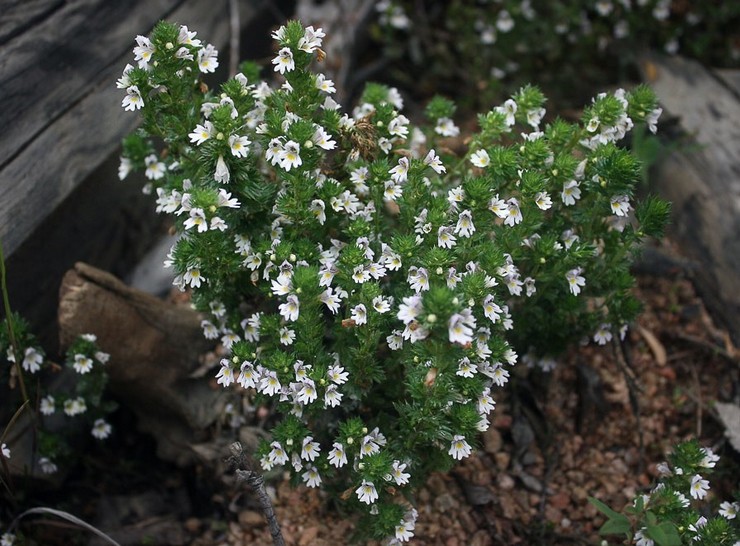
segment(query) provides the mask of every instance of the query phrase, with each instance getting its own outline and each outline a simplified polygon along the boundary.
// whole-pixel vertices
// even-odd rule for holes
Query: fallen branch
[[[264,477],[260,474],[252,469],[252,465],[243,450],[242,446],[239,442],[235,442],[230,445],[230,450],[232,454],[228,461],[231,467],[236,469],[236,474],[239,482],[246,482],[257,496],[262,511],[267,521],[273,541],[274,546],[286,546],[274,510],[271,500],[266,491],[264,484]]]

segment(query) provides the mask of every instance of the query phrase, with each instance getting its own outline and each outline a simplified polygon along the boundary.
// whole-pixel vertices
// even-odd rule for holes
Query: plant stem
[[[267,521],[272,537],[274,546],[286,546],[274,510],[271,500],[266,491],[264,484],[264,477],[260,474],[254,471],[243,450],[240,442],[235,442],[229,447],[232,454],[229,460],[232,466],[236,468],[236,474],[239,481],[245,481],[257,496],[263,513]]]
[[[20,361],[21,355],[14,330],[6,280],[6,271],[2,244],[0,241],[0,287],[2,291],[3,302],[9,336],[14,356],[16,371],[18,378],[24,403],[28,402],[29,400],[23,377]]]

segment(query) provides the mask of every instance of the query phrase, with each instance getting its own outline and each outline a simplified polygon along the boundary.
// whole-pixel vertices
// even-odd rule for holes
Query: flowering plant
[[[73,380],[57,382],[55,387],[48,387],[49,382],[28,381],[28,400],[38,401],[38,406],[32,409],[40,414],[41,419],[49,419],[60,410],[68,419],[81,417],[89,422],[91,436],[101,440],[108,438],[113,428],[104,417],[116,408],[116,403],[102,399],[108,377],[104,366],[110,356],[98,348],[95,334],[85,334],[78,337],[67,350],[65,364]],[[13,314],[0,325],[0,353],[5,355],[9,363],[13,365],[19,360],[21,372],[27,378],[40,375],[46,371],[60,372],[60,366],[47,359],[44,351],[25,320],[17,314]],[[43,424],[37,431],[38,456],[36,462],[43,473],[52,474],[58,470],[57,462],[71,453],[72,449],[65,434],[59,433],[57,425],[50,427]],[[10,459],[10,448],[3,443],[2,455]]]
[[[120,175],[143,169],[157,195],[157,210],[172,214],[180,236],[166,264],[174,269],[176,286],[192,289],[193,305],[207,315],[202,324],[206,337],[220,340],[228,356],[221,361],[216,377],[222,386],[238,385],[259,404],[271,404],[283,417],[257,452],[264,469],[286,466],[298,482],[329,489],[363,514],[359,531],[394,543],[408,541],[414,529],[413,488],[430,471],[444,469],[470,454],[495,405],[495,389],[505,384],[522,348],[540,358],[553,355],[572,337],[586,331],[602,344],[638,311],[629,289],[628,258],[643,237],[660,233],[668,211],[667,204],[652,198],[636,205],[631,194],[640,172],[634,157],[616,145],[636,121],[654,127],[659,114],[654,95],[646,88],[601,95],[585,110],[582,125],[555,120],[543,127],[545,97],[534,87],[525,87],[503,105],[479,116],[480,129],[463,149],[453,139],[459,135],[452,102],[438,97],[427,106],[428,125],[416,129],[400,111],[404,103],[399,91],[371,83],[350,117],[332,98],[334,83],[309,68],[314,60],[323,61],[322,30],[291,22],[272,34],[279,46],[272,68],[285,80],[279,88],[270,87],[251,63],[213,92],[201,78],[217,66],[216,52],[187,28],[160,22],[148,38],[137,36],[136,67],[128,65],[119,81],[125,109],[143,113],[143,127],[125,140]]]
[[[707,519],[705,510],[698,511],[697,501],[707,501],[710,483],[703,477],[715,467],[720,458],[709,448],[703,448],[695,440],[677,444],[668,461],[658,464],[660,479],[649,493],[637,496],[631,505],[624,510],[628,515],[616,512],[600,501],[592,498],[590,502],[608,518],[600,530],[603,535],[623,535],[638,546],[674,546],[697,544],[720,546],[737,546],[740,542],[740,531],[737,515],[740,510],[740,503],[725,501],[719,505],[718,515]]]

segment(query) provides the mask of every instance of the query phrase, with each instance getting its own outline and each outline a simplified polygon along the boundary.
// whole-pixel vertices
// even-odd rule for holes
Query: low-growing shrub
[[[402,543],[414,535],[414,488],[432,470],[443,470],[470,455],[495,406],[496,389],[505,384],[520,352],[546,367],[568,342],[585,334],[604,344],[633,319],[639,307],[630,294],[629,260],[643,237],[660,234],[668,212],[667,204],[653,197],[637,204],[632,191],[641,174],[637,160],[616,143],[638,122],[654,128],[659,113],[653,93],[644,87],[599,96],[585,109],[581,123],[545,122],[545,98],[537,88],[525,87],[502,105],[479,116],[480,131],[462,141],[451,101],[438,97],[426,107],[427,123],[415,128],[401,112],[404,100],[396,89],[371,84],[350,116],[332,98],[333,82],[310,68],[323,60],[322,30],[292,22],[273,33],[279,49],[271,65],[285,80],[277,89],[260,79],[257,66],[249,64],[214,91],[202,79],[218,66],[217,52],[185,27],[160,22],[148,38],[139,35],[134,53],[138,66],[127,66],[117,85],[125,92],[122,107],[142,115],[142,128],[125,140],[120,175],[143,169],[157,198],[157,211],[171,214],[180,237],[167,259],[179,288],[192,290],[193,305],[205,314],[204,335],[221,341],[227,353],[217,373],[218,383],[250,390],[256,403],[272,406],[282,417],[258,452],[263,468],[286,467],[298,483],[324,488],[361,513],[360,534]]]

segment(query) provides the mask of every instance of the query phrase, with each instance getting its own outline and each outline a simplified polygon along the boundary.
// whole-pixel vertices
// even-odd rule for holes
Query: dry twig
[[[229,464],[236,469],[237,480],[246,482],[257,496],[260,506],[268,524],[273,541],[274,546],[286,546],[274,510],[271,500],[266,491],[264,484],[264,477],[253,469],[239,441],[231,444],[230,449],[232,455],[228,460]]]

